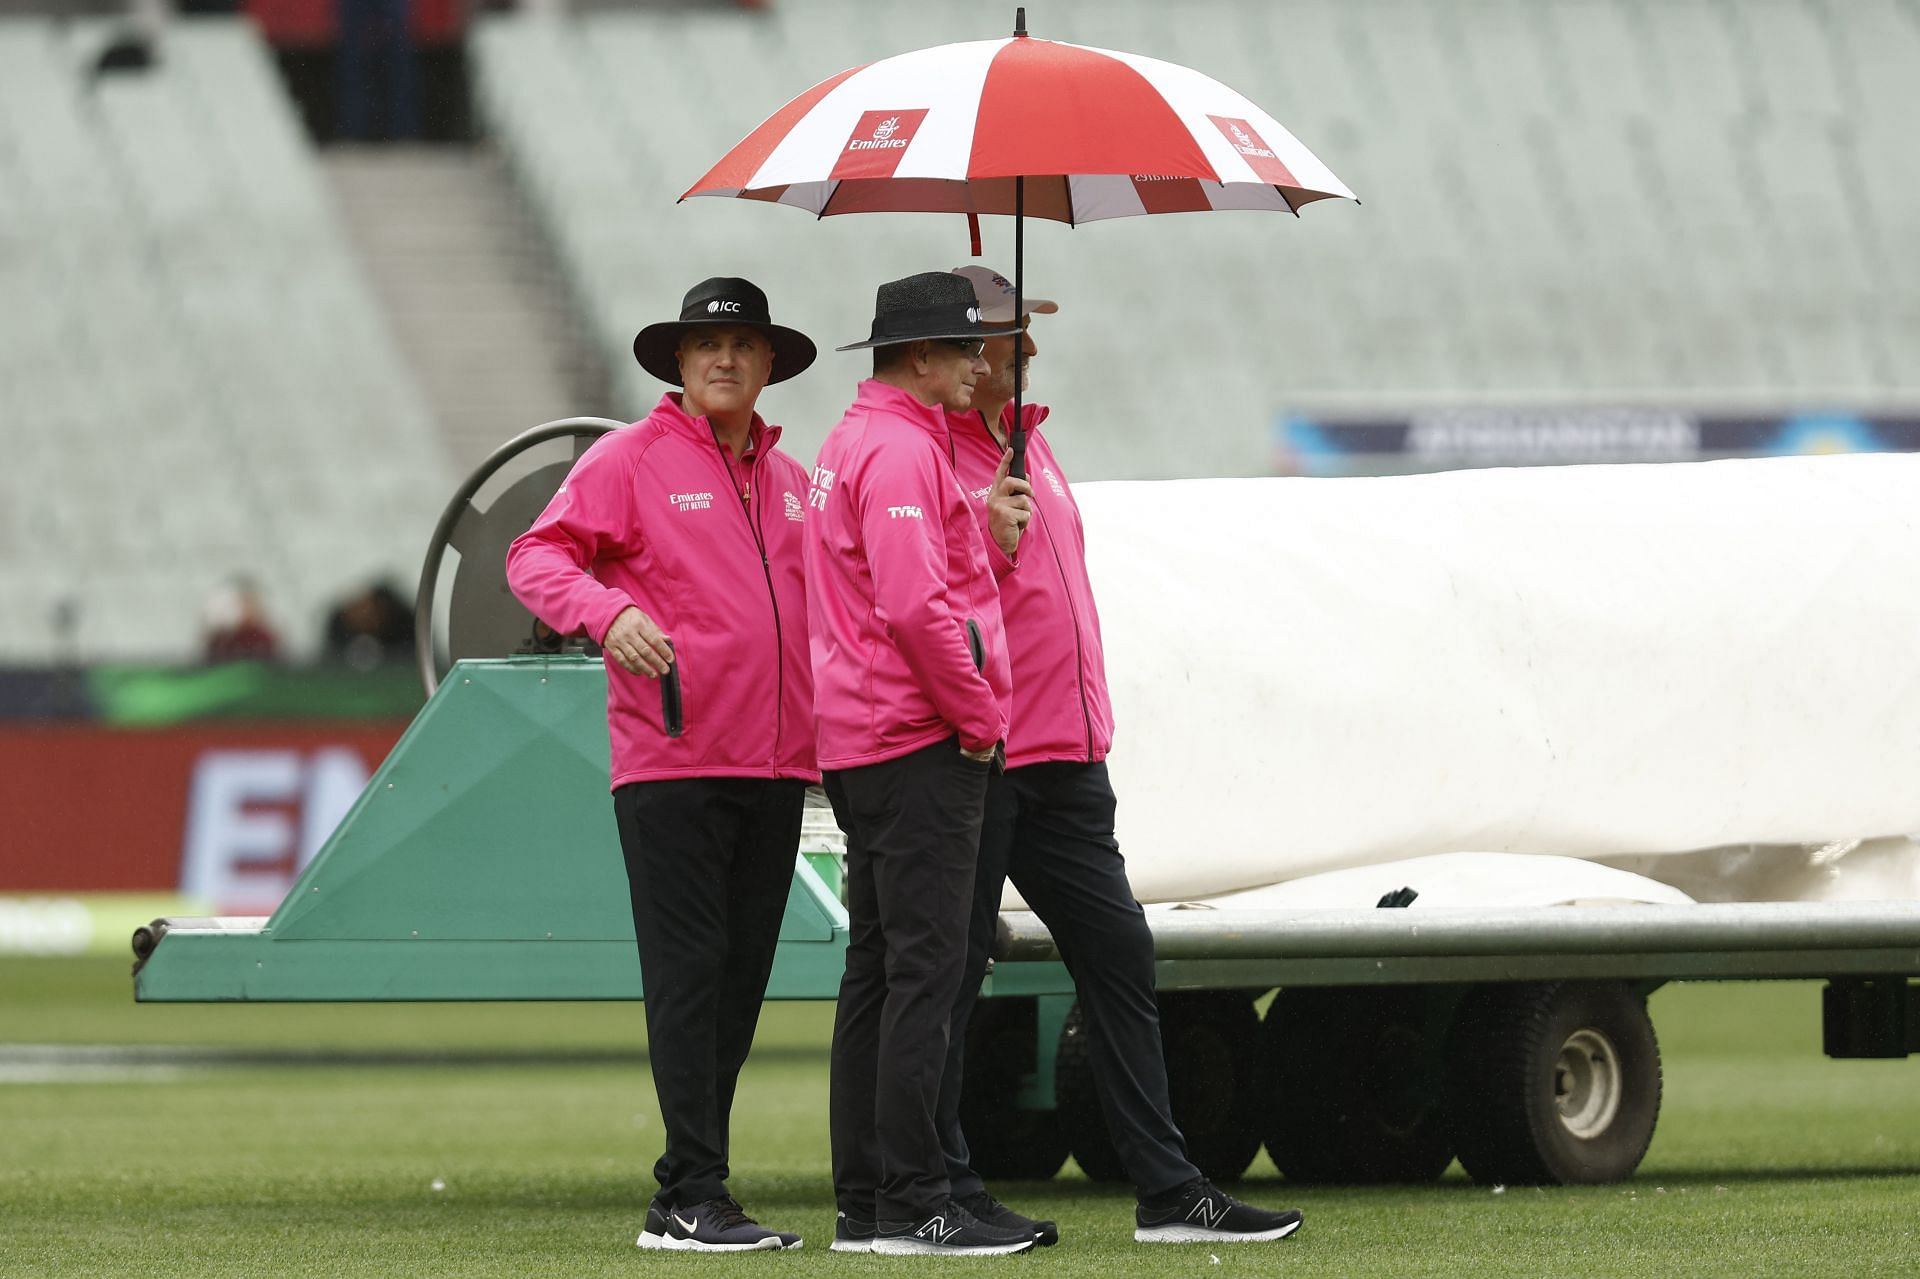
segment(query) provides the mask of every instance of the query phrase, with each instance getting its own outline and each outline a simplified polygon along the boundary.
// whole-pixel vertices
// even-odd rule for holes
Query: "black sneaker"
[[[702,1203],[676,1206],[669,1211],[664,1237],[666,1250],[727,1252],[800,1248],[801,1240],[798,1235],[769,1230],[753,1220],[731,1196],[723,1196]]]
[[[983,1188],[976,1193],[955,1200],[984,1225],[1031,1233],[1039,1247],[1051,1247],[1059,1241],[1058,1225],[1050,1220],[1033,1220],[1011,1209]]]
[[[836,1252],[869,1253],[873,1251],[875,1223],[852,1217],[844,1211],[839,1211],[836,1216],[835,1235],[829,1249]]]
[[[1299,1229],[1304,1219],[1298,1210],[1272,1211],[1251,1206],[1228,1196],[1202,1177],[1181,1188],[1171,1205],[1153,1209],[1143,1202],[1136,1210],[1135,1242],[1152,1243],[1267,1241],[1283,1239]]]
[[[1036,1246],[1032,1233],[982,1224],[964,1207],[950,1198],[939,1212],[916,1221],[878,1221],[871,1251],[885,1255],[1005,1255],[1025,1252]]]
[[[635,1242],[640,1249],[663,1250],[669,1247],[666,1238],[667,1222],[670,1209],[662,1200],[656,1198],[649,1203],[642,1232]]]

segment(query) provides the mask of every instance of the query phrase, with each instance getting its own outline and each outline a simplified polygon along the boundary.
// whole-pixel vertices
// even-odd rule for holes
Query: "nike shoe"
[[[668,1248],[666,1237],[667,1223],[670,1210],[668,1206],[657,1197],[649,1203],[642,1232],[635,1242],[640,1249],[661,1250]]]
[[[972,1214],[981,1224],[1009,1230],[1029,1232],[1034,1238],[1037,1246],[1050,1247],[1058,1242],[1059,1234],[1057,1224],[1051,1220],[1035,1221],[1011,1209],[983,1188],[974,1194],[957,1199],[958,1203]]]
[[[766,1229],[750,1217],[731,1196],[722,1196],[702,1203],[675,1206],[669,1211],[664,1236],[667,1250],[722,1252],[790,1249],[801,1247],[800,1235]]]
[[[1287,1237],[1299,1229],[1304,1220],[1299,1210],[1268,1210],[1251,1206],[1224,1194],[1203,1177],[1187,1184],[1174,1194],[1164,1206],[1152,1207],[1143,1202],[1136,1210],[1135,1242],[1152,1243],[1272,1241]]]
[[[834,1239],[830,1246],[830,1251],[854,1253],[869,1253],[873,1251],[875,1223],[852,1217],[842,1211],[837,1213]]]
[[[1023,1253],[1035,1247],[1035,1239],[1029,1231],[1016,1231],[983,1224],[956,1201],[949,1199],[940,1211],[917,1221],[878,1221],[871,1251],[885,1255],[966,1255],[985,1256]]]

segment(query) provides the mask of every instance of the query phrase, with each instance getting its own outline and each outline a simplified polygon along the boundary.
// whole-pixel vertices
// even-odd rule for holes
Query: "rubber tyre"
[[[1061,1029],[1055,1065],[1056,1116],[1073,1158],[1089,1178],[1097,1182],[1126,1182],[1128,1177],[1110,1137],[1101,1109],[1090,1059],[1091,1047],[1081,1006],[1074,1003]]]
[[[1260,1022],[1250,994],[1238,990],[1172,994],[1161,997],[1163,1043],[1167,1059],[1173,1115],[1187,1145],[1189,1158],[1210,1179],[1216,1182],[1238,1181],[1259,1153],[1265,1116],[1264,1095],[1260,1085]]]
[[[1648,1149],[1658,1117],[1662,1083],[1658,1046],[1642,995],[1622,982],[1562,982],[1481,987],[1466,996],[1450,1039],[1446,1109],[1455,1150],[1466,1172],[1484,1184],[1603,1184],[1623,1180],[1635,1171]]]
[[[977,1001],[969,1020],[960,1105],[961,1120],[974,1170],[987,1180],[1040,1180],[1053,1177],[1067,1160],[1069,1149],[1057,1112],[1025,1109],[1018,1100],[1025,1077],[1036,1068],[1037,1003],[1031,998],[990,998]]]
[[[1438,1179],[1454,1158],[1444,1116],[1444,1029],[1437,1029],[1428,1010],[1430,995],[1416,988],[1342,989],[1300,988],[1278,992],[1262,1026],[1262,1052],[1268,1120],[1264,1133],[1268,1153],[1284,1176],[1292,1182],[1347,1184],[1424,1183]]]
[[[1211,1180],[1228,1183],[1241,1177],[1259,1151],[1263,1121],[1259,1072],[1259,1020],[1249,997],[1244,992],[1220,991],[1161,995],[1161,1031],[1173,1117],[1185,1140],[1189,1159]],[[1063,1027],[1056,1067],[1056,1093],[1062,1125],[1075,1158],[1089,1177],[1099,1182],[1128,1180],[1101,1113],[1088,1054],[1089,1044],[1080,1009],[1076,1004]]]

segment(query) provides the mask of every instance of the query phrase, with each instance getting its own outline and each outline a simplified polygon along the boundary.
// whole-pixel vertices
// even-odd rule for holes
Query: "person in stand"
[[[833,1036],[830,1120],[837,1219],[833,1250],[905,1254],[1011,1255],[1034,1247],[1032,1230],[981,1222],[951,1195],[934,1114],[947,1052],[947,1026],[966,962],[974,867],[988,779],[998,766],[1007,724],[1010,673],[996,590],[970,504],[951,466],[947,415],[969,408],[983,341],[999,332],[982,325],[967,282],[933,271],[879,285],[870,339],[840,349],[873,349],[873,372],[820,449],[809,495],[806,558],[819,756],[836,819],[848,837],[845,883],[850,932]]]
[[[335,133],[343,140],[410,139],[420,135],[419,51],[413,36],[411,0],[337,0],[337,30],[335,46]]]
[[[730,1112],[739,1073],[751,1047],[795,865],[805,788],[820,778],[815,761],[802,556],[804,469],[776,447],[781,432],[754,411],[761,390],[807,369],[817,352],[805,335],[771,322],[765,293],[743,278],[711,278],[688,291],[678,320],[649,325],[634,340],[635,358],[650,373],[673,386],[645,419],[598,439],[578,461],[542,515],[509,549],[506,575],[517,597],[560,634],[586,633],[606,654],[613,807],[626,865],[643,983],[651,1065],[665,1130],[665,1150],[653,1169],[659,1185],[638,1242],[642,1249],[736,1251],[800,1247],[800,1236],[761,1227],[728,1193]]]
[[[209,601],[206,611],[206,629],[203,642],[204,660],[210,664],[238,661],[276,662],[280,655],[279,639],[269,620],[257,586],[250,577],[236,576],[218,588]]]
[[[1041,430],[1048,408],[1024,403],[1028,481],[1008,479],[1016,340],[1030,362],[1038,348],[1027,329],[1033,315],[1058,311],[1052,300],[1023,298],[1017,334],[989,339],[983,351],[988,367],[966,408],[947,415],[955,469],[970,498],[998,582],[1016,697],[1006,748],[1007,768],[989,780],[965,972],[954,1006],[938,1116],[954,1196],[990,1196],[972,1168],[959,1114],[965,1031],[985,972],[1004,883],[1008,878],[1050,931],[1073,978],[1088,1030],[1096,1087],[1108,1131],[1138,1194],[1135,1237],[1138,1242],[1258,1241],[1284,1239],[1302,1225],[1302,1213],[1256,1208],[1220,1192],[1193,1166],[1171,1112],[1155,991],[1153,941],[1142,910],[1133,894],[1114,832],[1116,803],[1105,762],[1114,732],[1098,618],[1087,569],[1083,525],[1064,472]],[[968,283],[986,323],[1001,327],[1015,321],[1013,286],[999,273],[974,265],[950,273]]]

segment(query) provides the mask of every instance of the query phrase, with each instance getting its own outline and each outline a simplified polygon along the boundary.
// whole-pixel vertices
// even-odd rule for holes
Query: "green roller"
[[[137,939],[136,998],[145,1001],[275,1001],[639,999],[641,988],[625,872],[609,800],[604,668],[599,661],[570,655],[460,661],[444,680],[275,913],[268,919],[177,919],[156,922]],[[797,859],[768,997],[798,999],[835,997],[842,967],[848,922],[834,891],[803,857]]]

